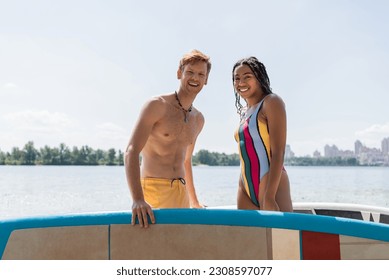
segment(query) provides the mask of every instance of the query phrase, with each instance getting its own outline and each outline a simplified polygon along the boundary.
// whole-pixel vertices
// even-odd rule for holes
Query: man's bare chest
[[[198,126],[195,115],[194,113],[190,113],[186,116],[187,120],[185,123],[185,117],[183,112],[177,110],[178,112],[173,111],[168,113],[158,122],[154,125],[153,130],[150,134],[162,141],[173,142],[184,144],[190,144],[194,141],[197,134],[197,130]]]

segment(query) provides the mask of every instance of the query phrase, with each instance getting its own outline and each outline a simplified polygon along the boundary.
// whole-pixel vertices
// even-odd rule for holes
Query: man
[[[148,227],[147,215],[152,223],[156,223],[152,208],[202,208],[197,198],[193,182],[192,163],[192,155],[196,140],[204,125],[204,117],[192,104],[197,95],[207,83],[208,76],[211,68],[210,58],[197,50],[193,50],[181,58],[176,77],[180,80],[179,89],[172,93],[152,98],[143,107],[134,128],[125,153],[125,165],[127,181],[133,198],[132,213],[132,222],[134,226],[137,217],[141,227]],[[142,157],[140,166],[140,153]]]

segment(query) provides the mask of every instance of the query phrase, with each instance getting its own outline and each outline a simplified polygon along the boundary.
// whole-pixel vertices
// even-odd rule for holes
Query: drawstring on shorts
[[[178,180],[184,185],[186,185],[186,182],[184,178],[180,177],[179,178],[175,178],[171,180],[171,187],[173,187],[173,185],[174,181]]]

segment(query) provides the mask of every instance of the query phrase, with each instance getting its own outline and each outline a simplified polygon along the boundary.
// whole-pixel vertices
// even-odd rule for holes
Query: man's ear
[[[181,79],[182,75],[182,71],[180,67],[177,71],[177,79]]]

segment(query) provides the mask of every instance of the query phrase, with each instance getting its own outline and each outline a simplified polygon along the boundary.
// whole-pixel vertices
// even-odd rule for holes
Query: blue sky
[[[316,150],[322,152],[325,144],[334,144],[343,149],[352,149],[357,138],[370,147],[380,147],[381,139],[389,136],[389,81],[388,77],[389,61],[389,1],[308,0],[294,1],[279,0],[273,1],[155,1],[54,1],[0,0],[0,151],[10,151],[13,146],[22,147],[28,141],[34,141],[36,147],[55,146],[64,143],[71,147],[85,145],[103,149],[114,148],[124,150],[133,126],[144,102],[150,97],[174,91],[178,86],[176,75],[178,62],[182,55],[192,49],[199,49],[210,56],[213,64],[208,84],[199,95],[194,104],[205,115],[206,123],[195,148],[228,153],[238,152],[233,134],[239,121],[235,110],[231,76],[232,65],[240,58],[255,55],[266,65],[273,90],[285,100],[288,119],[288,143],[298,156],[311,154]]]

